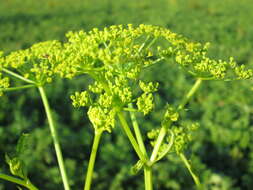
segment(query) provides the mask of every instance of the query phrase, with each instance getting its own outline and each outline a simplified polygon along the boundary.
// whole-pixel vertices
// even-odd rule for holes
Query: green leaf
[[[9,167],[11,174],[12,174],[16,176],[20,177],[24,179],[28,179],[27,176],[27,171],[23,161],[21,160],[17,157],[11,158],[6,154],[5,157],[6,161],[9,166]]]
[[[29,139],[30,141],[30,135],[25,133],[24,132],[20,138],[19,137],[18,143],[16,147],[16,152],[18,156],[22,154],[29,148],[30,144]]]
[[[140,159],[132,168],[131,166],[131,173],[135,175],[141,170],[144,164]]]

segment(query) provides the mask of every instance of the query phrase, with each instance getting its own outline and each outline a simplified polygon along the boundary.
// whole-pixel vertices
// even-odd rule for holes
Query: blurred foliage
[[[253,15],[253,7],[252,0],[187,0],[93,0],[45,0],[41,1],[25,0],[0,0],[0,49],[6,53],[22,48],[26,48],[37,42],[56,39],[65,41],[65,33],[70,30],[76,31],[82,29],[88,30],[94,27],[100,28],[114,24],[150,24],[164,26],[195,41],[206,42],[211,42],[210,57],[226,59],[230,56],[234,56],[237,62],[251,66],[253,65],[253,29],[252,25]],[[185,111],[184,117],[193,122],[200,121],[200,126],[186,155],[191,161],[195,170],[208,190],[226,190],[253,189],[253,124],[252,81],[236,82],[205,82]],[[20,136],[24,133],[29,133],[32,146],[23,156],[28,168],[29,179],[37,186],[43,189],[62,189],[61,179],[57,166],[56,159],[42,103],[35,89],[7,93],[8,96],[1,97],[0,108],[0,171],[8,174],[8,166],[5,162],[5,153],[15,152],[15,147]],[[90,151],[93,133],[84,110],[74,110],[71,105],[70,95],[75,91],[87,88],[90,81],[84,77],[79,77],[75,82],[63,81],[57,81],[46,89],[53,109],[59,132],[67,169],[73,189],[78,189],[82,187]],[[135,163],[136,157],[127,139],[122,133],[120,128],[116,127],[112,134],[103,135],[95,167],[94,186],[96,190],[129,190],[144,189],[143,182],[143,174],[131,175],[130,170]],[[156,97],[156,112],[149,116],[143,117],[139,115],[140,124],[146,132],[159,125],[162,117],[162,109],[166,102],[177,104],[193,83],[190,77],[181,72],[172,66],[165,65],[152,67],[152,71],[145,73],[149,80],[156,79],[160,84],[159,93]],[[187,170],[172,153],[155,166],[154,179],[155,189],[188,190],[194,189],[194,184]],[[9,189],[16,189],[16,185],[0,180],[0,190]]]

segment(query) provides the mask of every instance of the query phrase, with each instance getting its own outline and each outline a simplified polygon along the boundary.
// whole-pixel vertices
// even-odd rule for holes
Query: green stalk
[[[166,136],[167,132],[167,127],[162,127],[160,130],[159,134],[157,139],[152,153],[150,158],[150,162],[153,163],[155,162],[157,156],[161,145],[165,136]]]
[[[159,134],[157,139],[150,159],[151,163],[153,163],[155,161],[159,151],[161,145],[163,141],[165,136],[166,136],[168,127],[173,123],[171,121],[167,126],[163,126],[160,130]],[[177,108],[177,112],[178,111],[184,108],[184,106],[188,103],[190,99],[194,94],[200,86],[202,81],[199,77],[195,82],[191,89],[190,90],[183,99]]]
[[[155,42],[157,39],[157,37],[156,37],[154,38],[153,38],[151,42],[147,45],[146,49],[150,48]]]
[[[32,84],[30,85],[25,85],[16,87],[12,87],[3,89],[0,90],[1,91],[5,92],[18,90],[25,89],[29,88],[36,87],[36,86]]]
[[[145,190],[153,190],[152,175],[152,168],[149,166],[145,166],[144,169],[144,176],[145,186]]]
[[[47,117],[49,124],[49,126],[55,149],[58,163],[61,175],[63,182],[64,188],[65,190],[69,190],[70,189],[67,176],[65,169],[62,153],[58,137],[57,131],[54,124],[52,116],[50,107],[43,87],[38,87],[43,103]]]
[[[147,36],[145,40],[140,47],[138,51],[139,54],[143,49],[146,44],[150,38],[150,36]],[[137,53],[136,52],[136,54],[137,54]]]
[[[164,157],[170,150],[171,149],[174,142],[174,134],[170,129],[171,137],[170,141],[165,150],[163,150],[162,154],[158,156],[160,157],[156,158],[156,159],[152,164],[151,162],[151,166],[153,163],[158,161]]]
[[[121,124],[129,140],[138,156],[143,163],[146,163],[147,161],[146,157],[142,152],[140,148],[131,131],[126,121],[122,112],[118,112],[118,116]]]
[[[183,99],[179,105],[177,109],[177,111],[178,111],[184,108],[184,106],[188,103],[190,99],[200,86],[202,81],[202,79],[198,78],[195,82],[191,89],[190,90]]]
[[[0,178],[11,182],[14,183],[18,184],[19,185],[23,186],[29,189],[30,190],[38,190],[38,188],[33,185],[29,180],[27,181],[22,180],[18,178],[14,177],[4,174],[1,174],[0,172]]]
[[[134,130],[137,141],[141,151],[148,160],[148,156],[146,150],[141,133],[139,127],[135,114],[136,113],[130,112],[130,115]],[[144,169],[144,174],[145,190],[151,190],[153,189],[152,180],[152,168],[147,166],[145,166]],[[131,104],[130,104],[127,106],[131,109],[133,109],[133,105]]]
[[[8,74],[13,76],[14,77],[24,81],[28,83],[36,84],[35,83],[35,82],[20,75],[7,69],[3,68],[1,68],[1,70]]]
[[[188,161],[184,155],[185,154],[180,153],[179,155],[181,159],[187,168],[191,175],[198,189],[201,187],[201,184],[198,177],[196,176],[192,170],[190,163]]]
[[[92,181],[93,172],[94,168],[95,161],[98,148],[98,147],[102,133],[103,133],[103,130],[98,130],[96,131],[95,132],[95,136],[93,142],[92,149],[89,162],[88,167],[87,173],[86,176],[84,190],[90,190],[91,185]]]
[[[127,108],[123,108],[124,111],[133,112],[141,112],[136,109],[133,109],[128,107]]]
[[[147,154],[145,146],[143,140],[142,135],[140,131],[139,127],[135,114],[132,112],[130,112],[130,115],[134,130],[137,141],[140,148],[140,149],[145,156],[147,156]],[[131,102],[128,106],[131,109],[133,109],[133,106]]]

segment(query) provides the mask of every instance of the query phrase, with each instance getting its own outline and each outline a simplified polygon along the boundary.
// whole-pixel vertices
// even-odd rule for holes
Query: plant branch
[[[174,134],[170,129],[171,137],[170,142],[169,143],[165,150],[163,151],[161,155],[159,155],[159,157],[153,162],[156,162],[163,158],[170,150],[171,149],[174,142]]]
[[[28,179],[27,181],[19,179],[19,178],[14,177],[4,174],[0,173],[0,178],[11,182],[14,183],[19,184],[17,185],[21,185],[29,189],[30,190],[38,190],[37,186],[36,188]]]
[[[148,156],[146,150],[141,133],[139,127],[136,117],[134,112],[130,112],[130,115],[136,138],[141,151],[148,160]],[[153,189],[152,180],[152,170],[151,166],[144,166],[144,174],[145,190],[151,190]],[[133,105],[131,103],[127,106],[131,109],[133,109]]]
[[[59,167],[63,182],[64,188],[65,190],[69,190],[70,189],[67,176],[65,169],[62,153],[59,140],[58,137],[57,130],[56,130],[52,116],[50,107],[43,87],[38,87],[43,103],[47,117],[49,124],[49,126],[55,149],[58,162]]]
[[[184,108],[184,106],[188,103],[190,99],[197,90],[201,84],[202,83],[202,79],[198,78],[195,82],[191,89],[190,90],[183,99],[179,105],[177,109],[177,111],[178,111]]]
[[[6,92],[18,90],[25,89],[29,88],[36,87],[36,86],[32,84],[30,85],[25,85],[16,87],[12,87],[8,88],[0,89],[0,91]]]
[[[145,40],[142,44],[138,50],[138,52],[136,54],[141,52],[144,47],[150,38],[150,36],[147,36]]]
[[[155,161],[159,151],[161,145],[167,133],[167,129],[169,128],[172,123],[172,120],[167,126],[163,126],[160,130],[159,134],[157,139],[150,159],[151,163],[153,163]],[[177,108],[177,111],[179,111],[184,108],[184,106],[188,103],[190,99],[194,94],[200,86],[202,81],[202,80],[198,78],[195,82],[191,89],[189,91],[185,96]]]
[[[130,129],[126,121],[122,112],[118,112],[118,114],[117,114],[119,118],[121,124],[128,138],[139,158],[143,163],[146,163],[147,161],[146,157],[142,152],[139,146]]]
[[[26,82],[29,83],[35,84],[35,82],[20,75],[7,69],[3,68],[1,68],[2,71],[14,77]]]
[[[200,188],[201,186],[199,179],[194,173],[192,170],[192,168],[190,164],[187,159],[183,153],[180,153],[179,155],[181,159],[187,168],[191,175],[197,187]]]
[[[165,136],[166,136],[167,132],[167,127],[165,127],[163,126],[160,130],[159,134],[157,139],[152,153],[150,158],[150,162],[153,163],[155,162],[157,156],[161,145]]]
[[[101,138],[101,136],[103,132],[103,130],[98,130],[96,131],[95,129],[95,136],[93,142],[92,149],[89,161],[88,168],[86,176],[84,190],[90,190],[91,185],[92,181],[92,179],[94,167],[96,157],[99,143]]]
[[[129,108],[123,108],[124,111],[133,112],[141,112],[138,110],[133,108],[127,107]]]
[[[142,151],[142,152],[147,158],[147,154],[146,150],[142,136],[141,132],[140,131],[138,123],[136,118],[135,113],[131,112],[130,111],[130,115],[132,123],[134,130],[135,135],[139,146],[141,151]],[[133,109],[133,106],[131,102],[128,106],[131,109]]]

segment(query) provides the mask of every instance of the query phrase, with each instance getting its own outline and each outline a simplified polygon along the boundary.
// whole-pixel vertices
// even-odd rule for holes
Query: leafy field
[[[143,23],[163,26],[194,41],[211,42],[210,57],[228,60],[232,55],[237,62],[252,67],[253,63],[253,29],[252,25],[253,15],[253,5],[250,0],[211,0],[158,0],[154,1],[148,0],[116,0],[85,0],[46,0],[42,1],[22,0],[2,0],[0,4],[0,49],[7,54],[14,50],[26,48],[37,42],[55,39],[66,41],[65,33],[71,30],[89,30],[95,27],[101,28],[115,24],[125,24],[132,23],[136,25]],[[252,80],[233,82],[205,82],[193,100],[189,103],[185,117],[190,121],[199,121],[200,125],[186,154],[190,158],[195,172],[200,176],[200,180],[209,190],[226,190],[253,189],[253,127]],[[39,94],[36,90],[27,90],[9,94],[0,98],[0,172],[8,173],[8,167],[5,161],[5,153],[13,153],[17,142],[22,133],[27,132],[31,134],[31,147],[24,156],[32,182],[42,189],[63,189],[59,173],[51,139]],[[69,96],[75,91],[86,88],[85,82],[90,83],[89,78],[81,77],[74,82],[58,80],[52,85],[46,88],[53,111],[53,115],[56,120],[68,172],[73,190],[82,188],[89,157],[93,132],[83,109],[73,110]],[[129,143],[125,135],[120,135],[121,129],[117,126],[111,134],[104,134],[95,168],[95,176],[93,184],[96,190],[120,190],[143,189],[142,174],[132,175],[130,171],[136,160],[135,153],[128,147]],[[146,117],[139,116],[143,130],[147,132],[158,125],[162,118],[162,109],[165,103],[176,104],[194,82],[176,68],[165,65],[152,67],[152,72],[145,73],[149,80],[156,80],[160,82],[161,90],[157,96],[156,113]],[[154,189],[169,189],[173,190],[186,189],[194,189],[194,184],[185,167],[177,157],[170,153],[165,159],[155,166],[154,179]],[[0,189],[16,189],[15,185],[1,180]],[[168,92],[162,89],[170,89]]]

